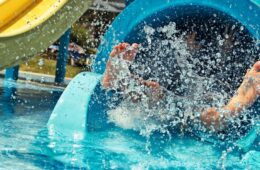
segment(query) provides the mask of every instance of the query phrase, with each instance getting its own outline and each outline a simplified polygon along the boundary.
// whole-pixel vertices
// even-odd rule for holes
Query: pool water
[[[226,147],[217,142],[213,142],[187,134],[180,134],[172,135],[170,138],[160,134],[155,134],[147,138],[141,136],[136,132],[129,130],[124,130],[116,127],[102,131],[89,133],[83,140],[70,139],[56,132],[54,140],[46,128],[46,124],[53,109],[63,89],[43,87],[26,83],[17,83],[15,95],[8,96],[8,91],[3,86],[4,82],[0,80],[1,107],[0,114],[0,169],[226,169],[260,169],[260,154],[259,139],[249,151],[245,153],[238,151],[231,146]],[[62,162],[57,160],[62,157],[67,158],[68,162]],[[15,85],[9,84],[9,88]]]
[[[42,169],[42,167],[38,167],[33,165],[32,160],[41,160],[42,158],[30,152],[29,148],[31,144],[35,139],[37,134],[40,129],[44,128],[55,105],[57,101],[63,90],[58,88],[54,88],[42,87],[37,85],[33,85],[28,83],[19,83],[5,82],[0,78],[0,107],[1,105],[0,114],[0,169]],[[5,84],[10,88],[4,88]]]

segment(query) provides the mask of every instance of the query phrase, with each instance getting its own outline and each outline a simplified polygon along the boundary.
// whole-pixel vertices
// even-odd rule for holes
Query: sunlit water
[[[37,134],[39,130],[45,127],[51,113],[63,89],[44,87],[27,83],[19,83],[15,84],[11,82],[6,83],[0,78],[0,95],[1,93],[0,102],[1,107],[0,112],[0,169],[42,169],[42,167],[34,165],[34,161],[41,160],[41,156],[34,155],[30,150],[31,143],[36,139]]]
[[[81,166],[85,169],[156,169],[169,168],[192,169],[238,168],[244,169],[245,167],[251,169],[256,169],[260,166],[258,161],[260,152],[258,143],[256,143],[248,153],[242,153],[237,151],[231,147],[226,147],[216,142],[210,143],[202,138],[198,138],[191,134],[175,134],[170,138],[166,135],[155,133],[148,138],[141,136],[137,132],[115,128],[109,129],[105,131],[89,133],[87,137],[82,141],[78,142],[72,139],[68,139],[61,134],[56,134],[60,137],[52,141],[46,128],[46,124],[55,103],[61,92],[59,89],[48,88],[27,84],[17,83],[17,88],[16,95],[12,96],[12,100],[8,101],[4,96],[3,80],[1,80],[1,96],[0,131],[0,169],[76,169]],[[73,159],[66,163],[54,160],[54,156],[65,156],[70,155]],[[4,109],[4,105],[9,107]]]
[[[15,84],[8,84],[9,89],[5,89],[1,79],[1,89],[0,136],[0,169],[75,169],[79,168],[90,169],[199,169],[260,169],[260,162],[259,138],[246,153],[241,151],[235,146],[236,139],[242,136],[254,125],[254,121],[246,122],[247,128],[241,132],[239,128],[235,129],[236,138],[227,138],[222,135],[204,131],[200,128],[195,128],[201,108],[206,108],[212,106],[218,107],[224,105],[241,81],[242,77],[236,79],[234,85],[230,79],[226,82],[219,78],[217,73],[225,74],[225,70],[209,69],[215,66],[221,66],[222,54],[218,51],[210,57],[206,55],[204,59],[209,66],[204,68],[198,58],[189,58],[194,54],[188,50],[185,35],[177,31],[173,22],[168,26],[156,29],[145,27],[147,43],[140,48],[149,55],[159,59],[150,62],[154,67],[148,68],[132,64],[132,71],[127,68],[131,65],[122,61],[118,63],[123,71],[120,74],[124,82],[133,70],[138,74],[144,77],[152,72],[154,77],[150,78],[166,85],[174,84],[169,87],[164,87],[165,96],[161,102],[155,103],[147,96],[139,103],[132,103],[130,98],[126,97],[122,103],[109,111],[109,120],[117,125],[104,131],[88,133],[84,139],[78,141],[57,132],[51,134],[47,131],[46,124],[58,98],[62,90],[27,84],[16,84],[17,89],[14,95],[9,96],[10,88]],[[175,63],[174,67],[177,71],[175,85],[172,79],[164,79],[160,73],[172,74],[171,70],[163,67],[161,57],[165,57],[165,62],[171,62],[167,57],[172,54],[174,48]],[[145,94],[151,94],[147,88],[137,86],[136,82],[129,79],[128,91]],[[157,39],[152,36],[157,32],[165,35],[166,39]],[[252,64],[258,56],[246,62],[248,66]],[[236,72],[243,67],[239,65],[237,69],[233,68],[233,64],[228,64]],[[256,113],[260,110],[250,109],[246,113]],[[207,75],[208,70],[212,72],[217,76]],[[59,161],[59,158],[69,158],[68,161]],[[211,57],[219,57],[219,60],[211,61]],[[201,69],[194,72],[194,65]],[[238,127],[243,126],[238,119]],[[223,43],[220,36],[218,42]],[[210,96],[210,99],[205,99],[205,96]],[[154,68],[161,69],[154,72]],[[256,115],[255,120],[260,120]],[[248,52],[248,58],[252,54]],[[161,46],[157,47],[159,41]]]
[[[199,117],[203,110],[213,107],[217,108],[219,112],[223,112],[222,108],[226,105],[232,96],[236,95],[235,93],[242,81],[247,69],[251,68],[254,62],[260,60],[259,48],[256,41],[250,39],[242,26],[235,24],[230,28],[224,25],[220,28],[211,27],[212,30],[191,30],[184,32],[177,30],[176,24],[172,22],[165,26],[154,28],[150,26],[145,26],[143,30],[145,37],[145,41],[140,45],[138,54],[133,61],[128,61],[123,59],[124,53],[110,59],[113,68],[116,73],[116,78],[113,82],[113,88],[123,95],[124,100],[120,105],[110,110],[109,115],[110,120],[119,126],[126,129],[134,129],[141,132],[142,135],[148,136],[155,131],[159,131],[170,135],[172,130],[177,128],[182,131],[207,131],[203,125],[200,125]],[[235,119],[227,122],[229,128],[223,128],[223,131],[216,133],[221,139],[227,136],[233,138],[237,137],[240,138],[253,124],[259,120],[259,109],[252,107],[244,111]],[[163,96],[158,100],[155,96],[152,90],[139,83],[138,76],[146,80],[152,80],[160,83]],[[209,38],[204,32],[215,32],[220,31],[219,35],[215,33]],[[239,31],[235,34],[227,33],[229,29]],[[133,96],[139,99],[133,102]],[[245,37],[243,42],[240,36]],[[224,37],[230,37],[232,41]],[[194,130],[194,124],[198,129]],[[192,37],[194,32],[197,36]],[[228,48],[226,43],[230,43]],[[212,129],[213,133],[216,129]]]

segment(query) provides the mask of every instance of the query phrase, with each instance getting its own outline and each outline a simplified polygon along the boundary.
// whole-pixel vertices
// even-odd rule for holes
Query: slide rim
[[[201,1],[193,0],[146,0],[145,2],[141,0],[135,0],[123,11],[118,15],[109,28],[106,32],[98,48],[97,56],[92,66],[92,70],[97,73],[103,74],[105,70],[106,64],[109,54],[113,47],[115,45],[120,42],[123,42],[130,32],[140,23],[153,14],[168,8],[172,8],[182,6],[189,6],[194,5],[208,8],[212,8],[229,15],[233,18],[238,21],[249,30],[253,37],[255,37],[258,41],[260,38],[260,11],[259,4],[251,2],[250,0],[239,2],[235,0],[225,1],[227,0],[199,0]]]
[[[50,45],[54,42],[59,39],[59,37],[82,15],[90,6],[93,0],[70,0],[58,11],[46,21],[39,25],[33,29],[24,33],[9,37],[4,37],[0,38],[0,69],[17,65],[27,60],[36,54],[43,51]]]

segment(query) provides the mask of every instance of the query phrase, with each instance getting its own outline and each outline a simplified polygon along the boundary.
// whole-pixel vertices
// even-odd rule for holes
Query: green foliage
[[[75,42],[81,46],[85,49],[86,49],[86,53],[93,54],[97,51],[93,48],[91,48],[91,42],[94,42],[94,40],[93,36],[89,27],[85,26],[84,25],[77,22],[72,27],[72,31],[71,38],[73,42]]]
[[[25,71],[31,72],[44,74],[51,75],[55,75],[56,69],[56,60],[48,59],[48,57],[42,55],[45,55],[43,54],[41,55],[39,55],[31,59],[25,63],[20,65],[20,70]],[[66,77],[70,77],[72,78],[78,74],[79,73],[84,71],[88,71],[91,69],[88,67],[74,67],[70,65],[67,65],[66,68]]]

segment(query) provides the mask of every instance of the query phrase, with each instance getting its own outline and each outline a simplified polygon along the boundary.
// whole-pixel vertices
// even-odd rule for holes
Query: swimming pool
[[[8,88],[4,88],[4,84],[7,84],[0,78],[0,106],[1,104],[0,115],[0,169],[38,169],[38,167],[33,165],[33,160],[41,160],[42,158],[35,155],[29,151],[32,141],[34,141],[37,134],[40,129],[44,128],[46,123],[53,108],[58,98],[62,92],[62,89],[56,88],[51,88],[34,85],[27,83],[19,83],[15,84],[11,82],[8,82]]]
[[[155,134],[147,138],[141,136],[136,132],[129,130],[125,130],[114,127],[108,130],[89,133],[85,140],[69,139],[55,131],[57,138],[50,140],[52,137],[45,127],[54,106],[63,89],[45,87],[24,83],[20,83],[16,84],[17,89],[11,100],[7,100],[5,96],[6,91],[3,87],[4,82],[0,80],[1,103],[0,122],[0,169],[67,169],[84,167],[84,169],[169,169],[173,168],[180,169],[219,169],[223,168],[232,169],[259,169],[260,165],[259,160],[260,159],[259,140],[255,143],[251,150],[246,153],[239,152],[231,146],[227,147],[215,142],[213,142],[187,134],[180,134],[172,135],[171,138],[159,134]],[[57,156],[70,157],[70,161],[65,164],[53,159],[48,155]],[[12,83],[9,87],[13,87]]]

